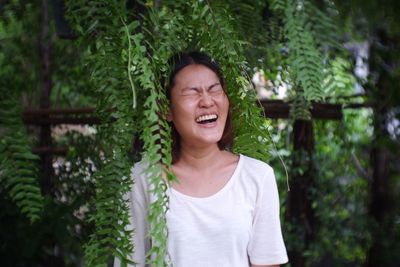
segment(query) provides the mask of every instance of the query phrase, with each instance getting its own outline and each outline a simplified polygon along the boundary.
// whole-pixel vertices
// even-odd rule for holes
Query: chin
[[[216,136],[212,136],[206,137],[208,136],[203,136],[200,140],[199,139],[200,143],[203,143],[209,145],[219,144],[217,143],[221,140],[222,136],[223,135],[220,135]]]

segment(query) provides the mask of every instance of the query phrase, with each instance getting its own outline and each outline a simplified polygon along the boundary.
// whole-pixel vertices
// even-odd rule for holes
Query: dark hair
[[[232,148],[234,135],[233,132],[233,126],[231,112],[231,103],[229,99],[225,85],[225,81],[220,68],[218,64],[215,60],[205,53],[194,51],[196,52],[180,53],[176,54],[171,57],[168,62],[171,71],[169,76],[168,83],[164,85],[166,89],[166,95],[169,101],[171,98],[171,91],[174,86],[175,80],[175,76],[184,68],[189,65],[194,65],[199,64],[204,66],[208,68],[214,72],[217,76],[224,91],[228,98],[229,106],[227,118],[223,134],[221,138],[218,143],[219,150],[224,150]],[[173,143],[172,144],[172,159],[174,163],[179,159],[180,149],[180,138],[179,134],[171,122]]]

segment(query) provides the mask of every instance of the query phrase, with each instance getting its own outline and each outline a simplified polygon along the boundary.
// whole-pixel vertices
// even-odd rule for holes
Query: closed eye
[[[209,94],[214,95],[219,95],[223,93],[223,89],[221,85],[218,83],[215,84],[209,87],[208,92]]]
[[[199,92],[198,88],[186,88],[181,91],[181,95],[186,96],[194,96],[199,94]]]

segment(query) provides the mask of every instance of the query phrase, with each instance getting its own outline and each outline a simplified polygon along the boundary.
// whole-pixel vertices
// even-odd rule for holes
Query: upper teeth
[[[213,114],[209,115],[205,115],[199,116],[196,120],[196,122],[199,122],[207,120],[217,119],[217,115],[216,114]]]

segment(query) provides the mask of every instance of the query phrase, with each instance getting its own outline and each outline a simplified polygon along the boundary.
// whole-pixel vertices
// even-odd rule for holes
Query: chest
[[[203,198],[208,197],[215,194],[221,190],[229,181],[234,171],[234,167],[228,167],[230,168],[218,169],[214,171],[202,172],[176,171],[179,182],[172,185],[174,189],[186,195],[187,195],[199,198]]]
[[[247,245],[251,233],[254,209],[254,204],[244,201],[232,192],[224,192],[223,196],[211,197],[211,198],[199,201],[172,194],[170,197],[170,206],[166,215],[170,241],[182,246],[196,243],[199,244],[207,244],[220,247],[229,246],[233,244]]]

